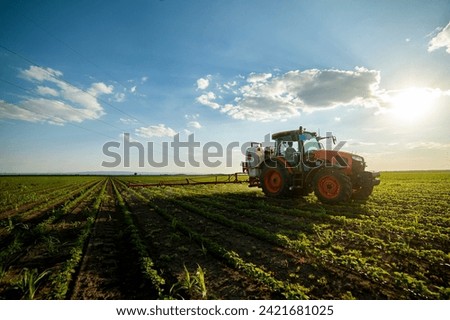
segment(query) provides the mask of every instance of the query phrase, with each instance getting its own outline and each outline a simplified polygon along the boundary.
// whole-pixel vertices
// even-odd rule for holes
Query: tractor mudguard
[[[325,168],[329,169],[338,170],[340,171],[344,168],[337,166],[332,165],[329,163],[323,163],[318,166],[311,169],[307,174],[305,180],[305,184],[306,186],[311,185],[315,175],[321,170]]]

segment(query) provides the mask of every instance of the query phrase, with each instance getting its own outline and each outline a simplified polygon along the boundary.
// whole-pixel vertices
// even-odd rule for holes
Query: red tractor
[[[321,202],[331,204],[350,201],[350,199],[365,200],[371,195],[374,186],[380,184],[380,173],[365,171],[366,165],[363,157],[339,150],[326,150],[320,141],[324,139],[331,139],[335,144],[337,139],[333,136],[320,137],[314,132],[308,132],[301,127],[297,130],[279,132],[272,135],[276,145],[264,148],[261,143],[252,142],[250,147],[246,151],[246,159],[243,163],[243,172],[249,174],[249,187],[261,187],[264,193],[269,197],[290,196],[298,195],[305,196],[314,191],[315,194]]]

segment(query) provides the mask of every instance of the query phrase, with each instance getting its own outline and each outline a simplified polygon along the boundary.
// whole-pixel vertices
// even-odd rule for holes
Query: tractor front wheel
[[[352,198],[356,200],[367,200],[372,193],[374,187],[372,174],[369,172],[364,172],[362,181],[360,187],[353,191],[353,193]]]
[[[341,172],[336,170],[323,169],[317,173],[313,180],[314,192],[317,197],[320,201],[324,203],[333,204],[341,202],[345,202],[349,201],[352,194],[352,186],[350,178]]]
[[[266,196],[275,197],[288,195],[289,191],[289,180],[287,172],[283,169],[278,167],[265,167],[262,172],[260,180],[262,189]]]

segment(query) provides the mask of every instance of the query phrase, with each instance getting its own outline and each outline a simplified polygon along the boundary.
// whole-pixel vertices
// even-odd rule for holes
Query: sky
[[[303,127],[311,131],[330,132],[345,144],[342,149],[363,156],[368,164],[368,170],[449,170],[450,164],[450,1],[437,1],[355,1],[249,0],[245,1],[175,0],[104,1],[100,0],[60,1],[0,0],[0,173],[61,173],[103,171],[122,171],[154,173],[230,173],[238,171],[248,141],[269,142],[271,133]]]

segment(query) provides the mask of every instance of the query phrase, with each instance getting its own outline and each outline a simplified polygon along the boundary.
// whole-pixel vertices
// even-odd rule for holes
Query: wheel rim
[[[277,170],[271,169],[273,170],[268,171],[264,177],[264,182],[267,190],[271,193],[277,193],[282,187],[283,181],[281,173]]]
[[[324,176],[319,180],[318,185],[319,192],[325,197],[329,199],[335,198],[339,195],[341,188],[341,186],[339,182],[336,177],[332,176]]]

